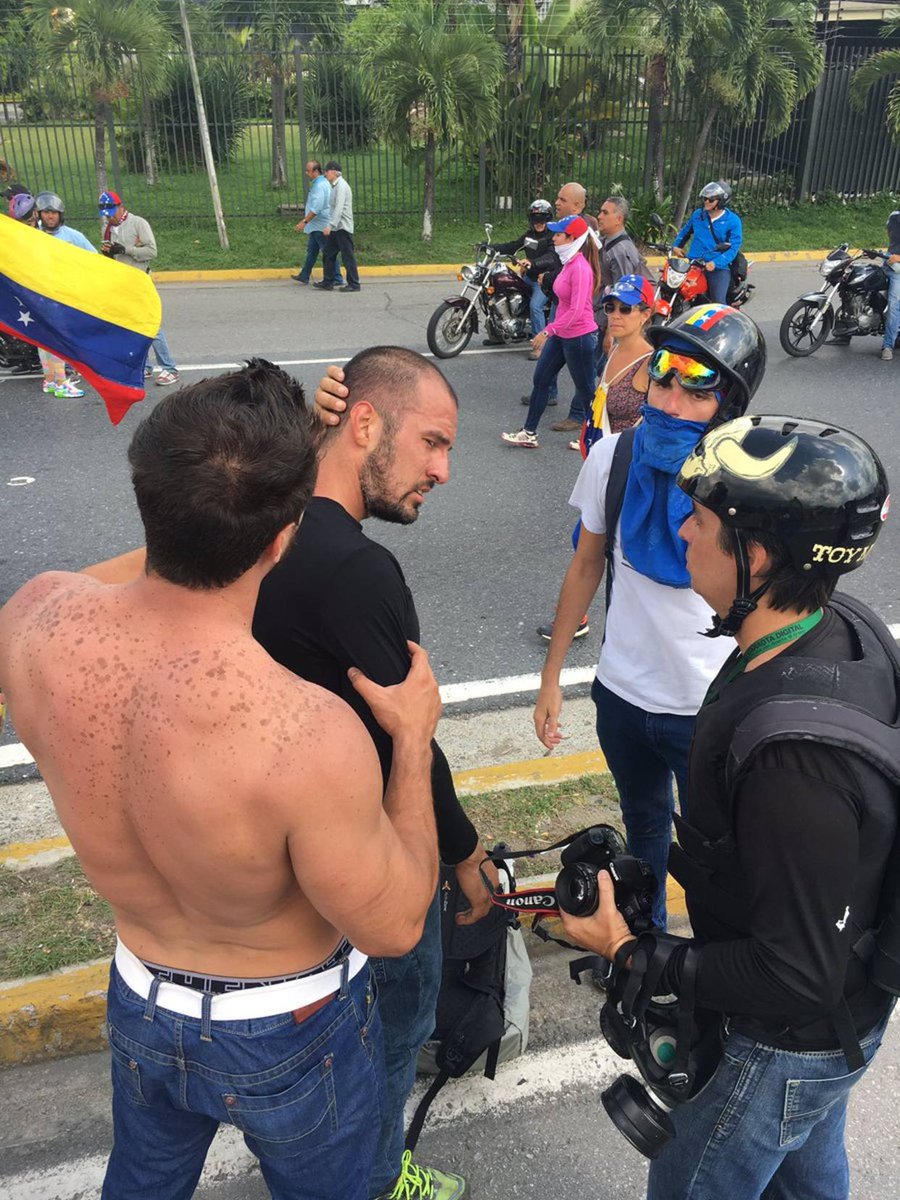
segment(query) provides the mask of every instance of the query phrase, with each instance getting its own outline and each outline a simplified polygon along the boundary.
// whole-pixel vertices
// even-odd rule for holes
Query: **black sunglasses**
[[[640,306],[626,304],[614,299],[608,299],[603,302],[602,308],[604,312],[608,314],[618,311],[623,315],[629,315],[633,312],[635,308]]]

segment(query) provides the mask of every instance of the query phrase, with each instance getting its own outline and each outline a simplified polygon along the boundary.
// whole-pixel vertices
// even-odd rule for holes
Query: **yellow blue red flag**
[[[161,326],[161,302],[149,275],[73,245],[0,214],[0,328],[70,362],[103,397],[112,424],[119,424],[131,404],[144,398],[144,369],[149,349]]]

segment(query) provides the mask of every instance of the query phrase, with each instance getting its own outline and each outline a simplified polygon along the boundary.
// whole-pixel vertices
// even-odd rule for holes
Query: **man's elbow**
[[[422,939],[425,922],[425,913],[418,921],[412,921],[407,919],[399,920],[389,928],[361,933],[358,937],[350,939],[357,949],[371,957],[399,958],[413,950]]]

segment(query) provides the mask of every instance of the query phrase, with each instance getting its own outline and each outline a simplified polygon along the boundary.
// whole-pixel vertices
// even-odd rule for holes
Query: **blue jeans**
[[[688,762],[695,717],[649,712],[632,705],[594,679],[591,693],[597,712],[596,725],[598,738],[617,788],[630,853],[650,863],[659,884],[653,915],[654,922],[661,930],[666,928],[666,877],[674,804],[672,777],[677,781],[680,805],[683,810],[687,792]]]
[[[201,1020],[181,1016],[143,999],[125,985],[113,964],[107,998],[112,1067],[114,1143],[102,1191],[102,1200],[188,1200],[193,1195],[210,1145],[220,1123],[235,1125],[256,1157],[273,1200],[367,1200],[368,1175],[376,1148],[377,1114],[384,1106],[384,1087],[380,1024],[369,970],[366,966],[329,1003],[298,1025],[291,1013],[249,1020],[211,1022],[212,1041],[201,1040]]]
[[[531,327],[533,336],[542,331],[545,327],[547,322],[546,311],[547,298],[540,283],[536,280],[525,276],[525,281],[531,288],[530,311]]]
[[[177,367],[172,356],[164,331],[160,329],[159,333],[152,344],[152,348],[155,353],[158,365],[162,368],[173,372],[177,372]]]
[[[553,334],[547,338],[534,370],[531,398],[524,428],[535,433],[549,399],[551,383],[555,382],[562,367],[566,365],[575,385],[575,394],[570,408],[569,417],[582,422],[592,402],[595,388],[593,371],[596,331],[571,338],[561,338]]]
[[[718,268],[705,271],[710,299],[713,303],[727,303],[727,294],[731,279],[731,273],[730,268]]]
[[[377,958],[372,960],[373,974],[377,982],[379,1011],[382,1019],[387,1094],[378,1131],[378,1146],[369,1182],[368,1196],[375,1197],[391,1188],[400,1172],[405,1141],[404,1108],[415,1079],[418,1052],[434,1030],[437,999],[440,987],[443,961],[439,893],[437,893],[427,913],[422,939],[413,950],[400,958]]]
[[[323,261],[323,271],[326,262],[325,249],[327,240],[321,231],[314,230],[308,232],[308,244],[305,262],[299,272],[300,277],[305,281],[309,281],[312,272],[321,251]],[[341,286],[343,280],[335,257],[334,262],[334,274],[332,278],[324,276],[324,281],[335,286]]]
[[[843,1052],[797,1052],[774,1049],[734,1032],[727,1037],[723,1060],[710,1083],[695,1100],[676,1108],[672,1114],[677,1135],[650,1166],[647,1200],[804,1200],[846,1200],[849,1193],[849,1173],[844,1142],[844,1130],[849,1092],[868,1067],[849,1074]],[[867,1066],[880,1045],[886,1024],[881,1024],[861,1041]]]
[[[886,267],[886,273],[888,277],[888,305],[886,314],[883,347],[893,349],[900,329],[900,273]]]

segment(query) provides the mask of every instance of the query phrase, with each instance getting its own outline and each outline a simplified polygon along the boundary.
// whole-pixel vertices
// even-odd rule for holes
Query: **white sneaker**
[[[156,386],[165,386],[179,382],[179,372],[166,369],[160,371],[155,380]]]
[[[880,356],[882,361],[893,361],[893,352],[892,348],[888,347],[883,347]]]
[[[524,429],[522,429],[515,433],[509,433],[505,432],[501,433],[501,438],[508,444],[528,448],[539,448],[539,445],[536,433],[532,433]]]
[[[77,386],[72,380],[66,380],[65,382],[57,385],[54,390],[53,394],[58,398],[79,398],[85,396],[85,391]]]

